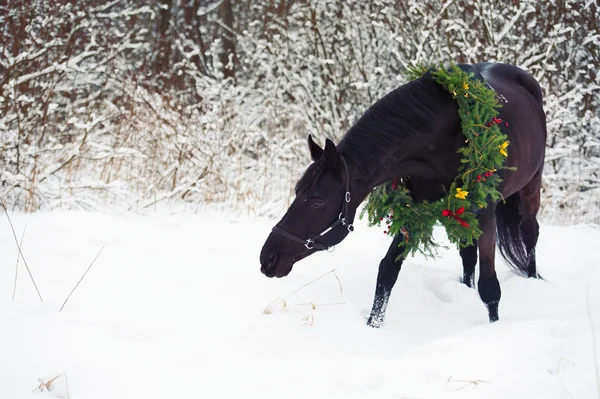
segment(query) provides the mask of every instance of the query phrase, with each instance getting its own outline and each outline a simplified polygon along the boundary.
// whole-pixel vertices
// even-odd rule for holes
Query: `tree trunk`
[[[235,71],[234,67],[235,55],[235,40],[233,32],[233,28],[234,20],[232,6],[232,0],[223,0],[219,8],[219,17],[222,25],[221,28],[222,52],[219,56],[225,78],[231,78],[235,79]]]
[[[160,0],[159,16],[157,21],[158,37],[158,45],[154,68],[157,75],[165,71],[169,71],[169,64],[171,52],[171,45],[167,37],[167,33],[171,16],[172,0]]]

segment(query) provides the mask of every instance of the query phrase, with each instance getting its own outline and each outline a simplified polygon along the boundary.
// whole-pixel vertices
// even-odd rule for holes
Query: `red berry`
[[[384,231],[384,234],[387,234],[387,231]]]
[[[491,121],[490,123],[487,124],[488,127],[491,127],[492,125]]]
[[[508,123],[504,124],[508,127]]]
[[[381,216],[380,221],[383,221],[384,218],[382,217]]]
[[[479,175],[478,174],[477,179],[481,179],[481,175]]]

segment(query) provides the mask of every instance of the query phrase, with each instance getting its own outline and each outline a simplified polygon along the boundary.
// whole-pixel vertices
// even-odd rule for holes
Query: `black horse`
[[[375,186],[394,179],[405,178],[414,200],[434,200],[444,197],[456,175],[460,160],[457,151],[465,142],[460,123],[457,104],[444,88],[425,75],[396,89],[374,104],[347,133],[337,147],[328,138],[324,150],[315,144],[309,135],[308,142],[313,162],[296,185],[296,197],[287,212],[271,232],[260,253],[261,271],[268,277],[282,277],[288,275],[296,262],[316,252],[340,243],[350,233],[357,208]],[[494,89],[503,104],[499,117],[509,125],[501,124],[501,131],[508,135],[511,144],[505,165],[518,169],[499,171],[503,181],[498,188],[506,200],[490,204],[477,215],[483,233],[475,245],[460,250],[464,270],[463,283],[472,288],[479,249],[480,274],[478,284],[479,295],[487,307],[491,323],[498,320],[498,308],[501,292],[494,265],[496,242],[508,263],[527,277],[537,277],[535,255],[539,227],[536,217],[540,204],[540,192],[545,153],[546,127],[541,88],[532,76],[517,67],[504,64],[481,63],[472,65],[459,65],[462,69],[471,71]],[[380,263],[374,301],[368,324],[374,328],[382,325],[388,300],[404,259],[395,260],[404,252],[397,244],[405,237],[398,235],[394,239],[387,253]]]

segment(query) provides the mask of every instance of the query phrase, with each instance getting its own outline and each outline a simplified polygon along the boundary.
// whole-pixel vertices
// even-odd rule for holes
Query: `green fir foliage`
[[[506,135],[501,133],[499,125],[508,125],[497,118],[498,110],[501,106],[496,97],[496,93],[481,81],[477,80],[453,64],[449,69],[441,68],[412,67],[407,74],[414,79],[421,77],[429,70],[434,81],[440,84],[452,95],[459,107],[459,115],[466,145],[457,150],[462,156],[457,176],[449,188],[448,196],[437,201],[414,203],[403,179],[391,181],[377,187],[370,193],[363,214],[367,213],[370,226],[385,224],[386,234],[393,236],[403,234],[404,238],[399,245],[405,247],[404,255],[419,252],[427,256],[436,256],[438,245],[432,238],[433,228],[438,222],[445,228],[450,241],[460,247],[471,245],[482,233],[478,226],[476,212],[487,207],[488,203],[503,199],[497,187],[501,180],[496,172],[504,167],[509,142]]]

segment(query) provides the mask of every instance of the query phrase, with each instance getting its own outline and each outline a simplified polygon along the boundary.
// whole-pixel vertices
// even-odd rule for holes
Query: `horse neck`
[[[366,164],[360,159],[347,155],[342,151],[342,155],[346,158],[350,169],[352,193],[353,197],[357,199],[357,205],[361,203],[372,190],[377,186],[391,180],[407,177],[435,178],[435,172],[429,165],[431,164],[430,159],[423,154],[426,150],[427,146],[426,137],[412,139],[410,143],[405,143],[405,146],[400,148],[391,148],[387,151],[382,153],[382,162],[374,165]]]
[[[428,104],[429,112],[421,113],[402,112],[392,116],[397,126],[426,126],[427,129],[410,129],[409,135],[402,131],[393,134],[380,132],[376,123],[371,127],[368,113],[351,129],[337,149],[348,161],[354,181],[352,185],[360,187],[356,195],[362,202],[373,188],[387,181],[405,177],[409,177],[422,187],[444,185],[453,180],[459,165],[459,159],[456,152],[463,143],[464,138],[461,133],[457,105],[443,88],[432,82],[426,87],[439,91],[432,96],[431,104]],[[424,198],[434,195],[427,193],[426,187],[419,196]]]

